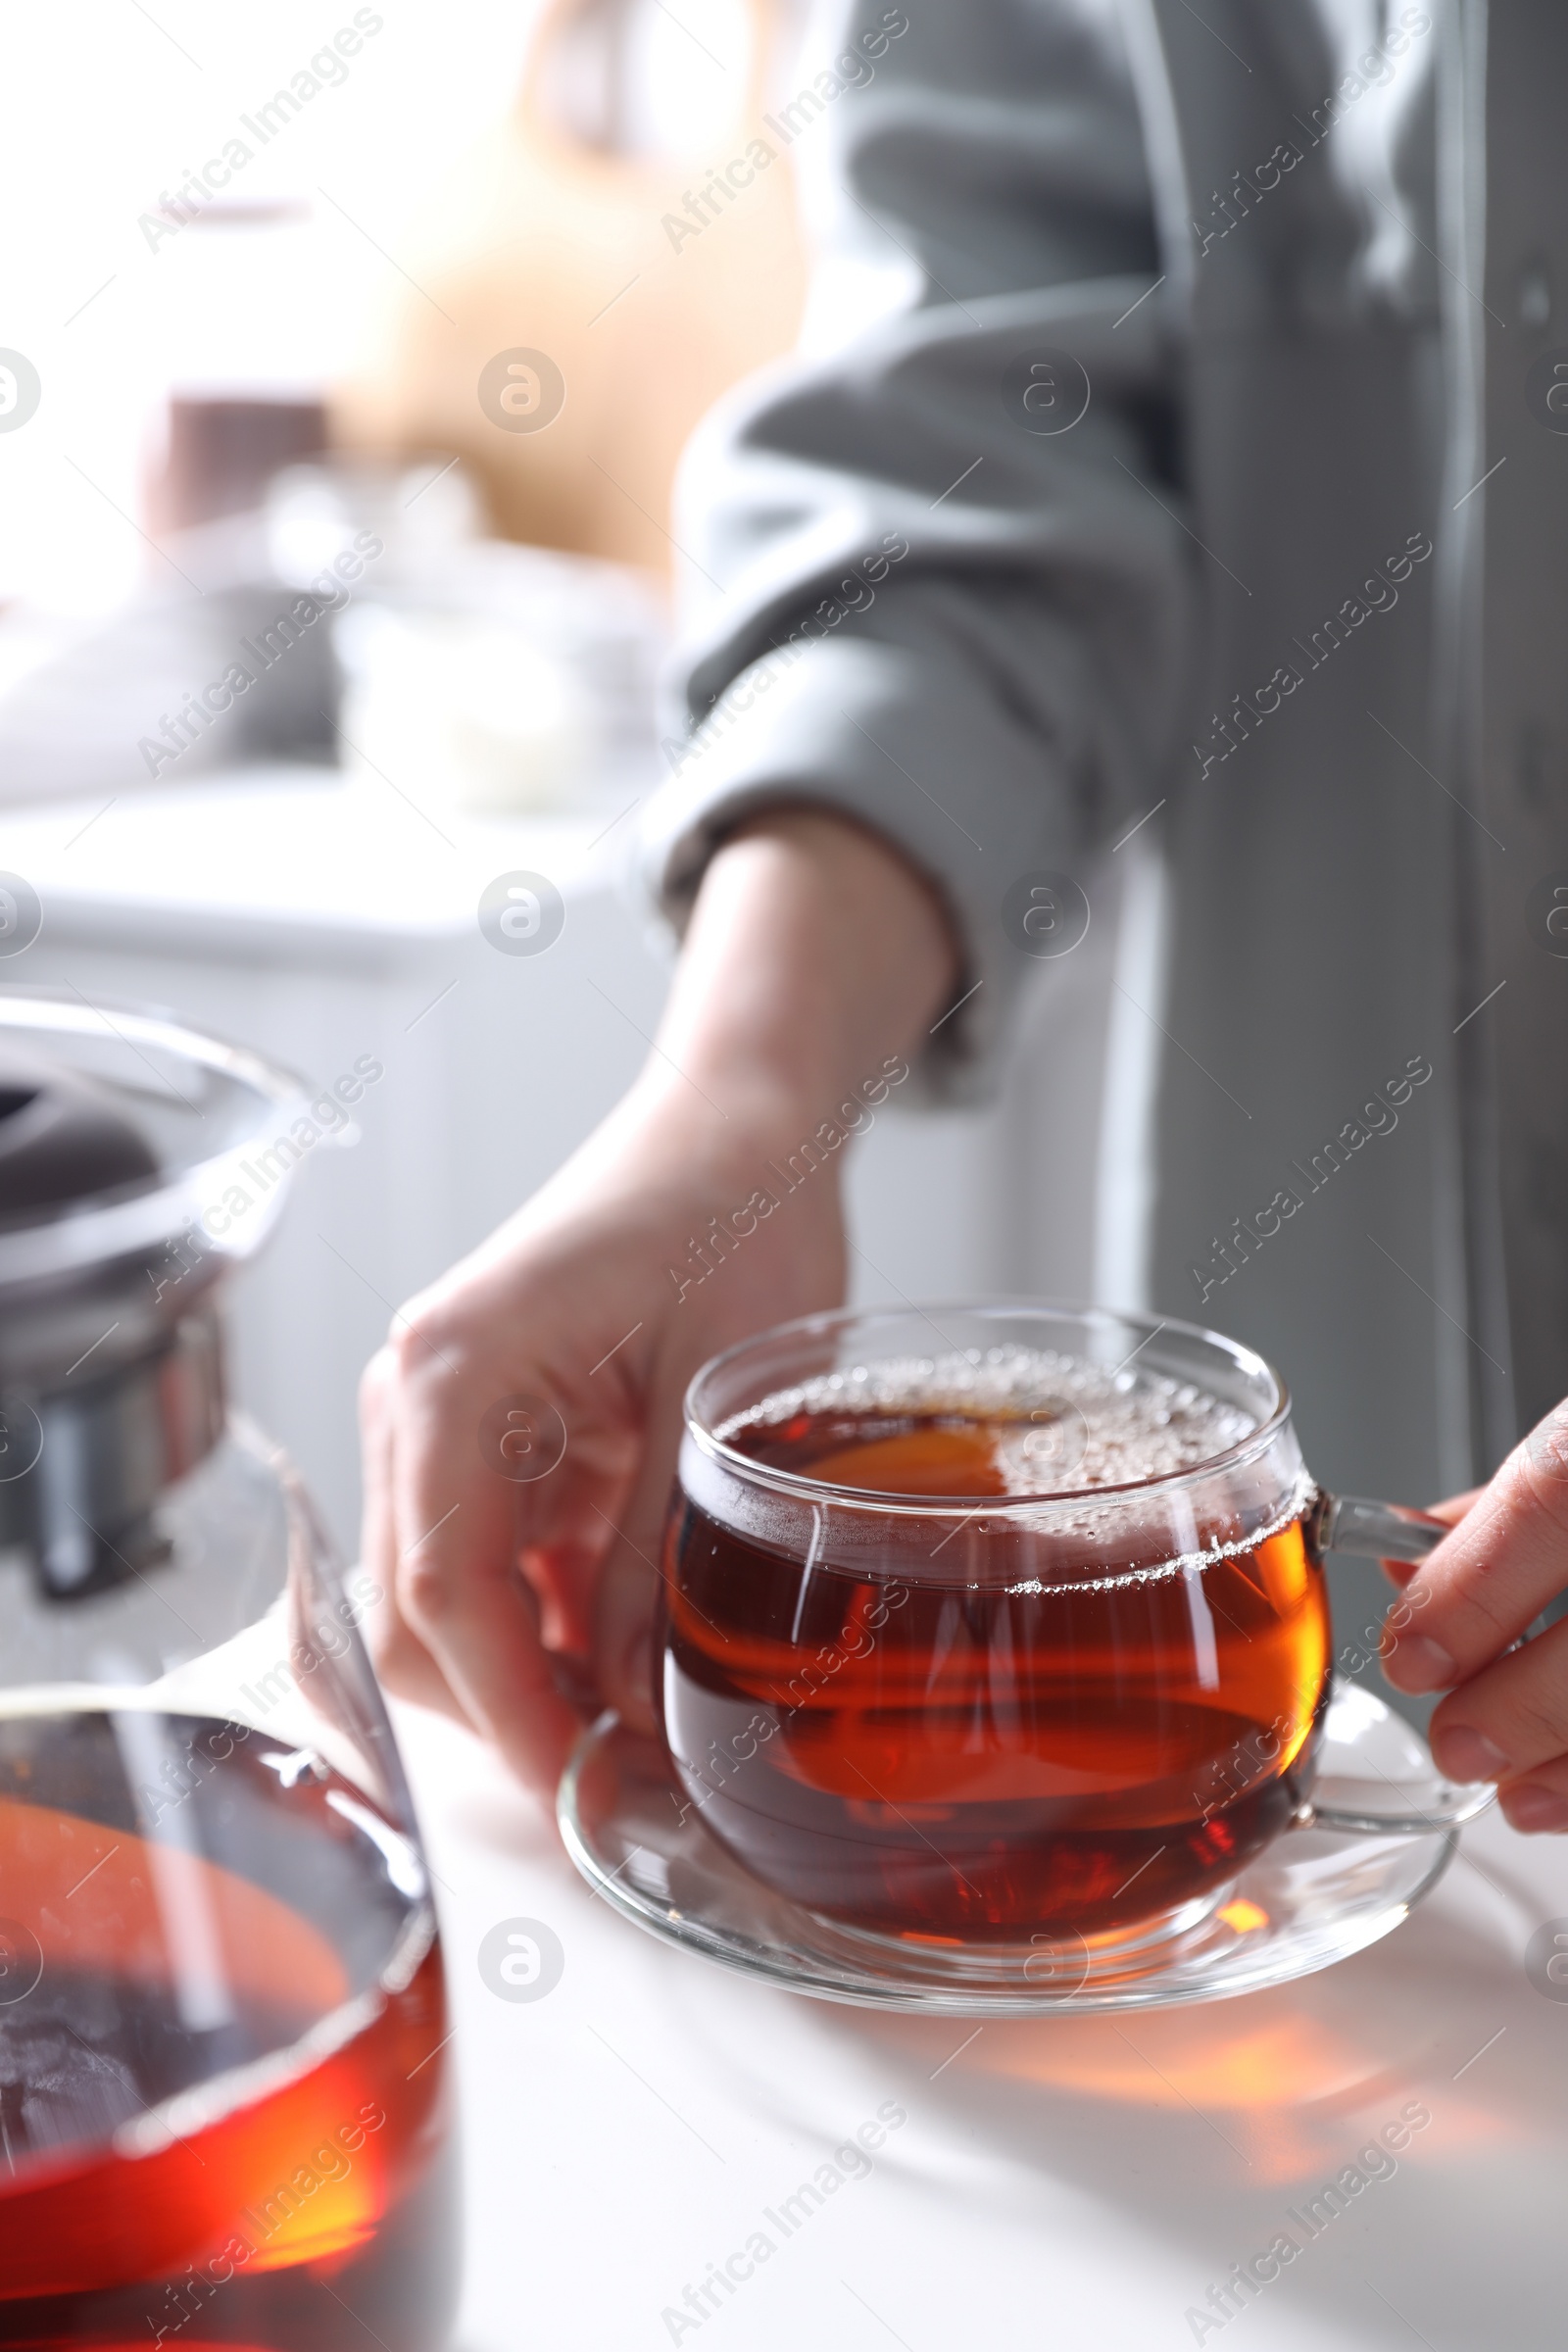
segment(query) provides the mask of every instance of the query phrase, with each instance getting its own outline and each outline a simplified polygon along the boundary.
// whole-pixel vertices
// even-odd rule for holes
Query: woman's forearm
[[[648,1074],[652,1086],[667,1084],[671,1067],[709,1099],[710,1111],[755,1133],[790,1129],[808,1108],[827,1104],[891,1055],[911,1052],[947,999],[958,964],[953,935],[937,895],[897,851],[858,825],[802,807],[761,815],[723,845],[705,875]]]

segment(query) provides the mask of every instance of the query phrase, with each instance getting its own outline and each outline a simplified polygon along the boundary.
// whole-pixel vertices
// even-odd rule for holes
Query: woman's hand
[[[1431,1720],[1430,1737],[1438,1766],[1455,1781],[1496,1780],[1505,1818],[1520,1832],[1568,1831],[1568,1620],[1557,1623],[1520,1649],[1503,1655],[1548,1603],[1568,1588],[1568,1407],[1566,1402],[1544,1420],[1508,1457],[1488,1487],[1439,1506],[1436,1513],[1455,1529],[1409,1578],[1386,1624],[1384,1672],[1396,1689],[1408,1692],[1448,1691]]]
[[[444,1710],[495,1741],[522,1779],[550,1791],[586,1712],[608,1703],[644,1726],[652,1719],[650,1637],[664,1518],[689,1378],[717,1349],[773,1322],[840,1302],[846,1266],[837,1150],[794,1183],[778,1173],[828,1119],[842,1129],[868,1126],[906,1047],[943,1002],[954,961],[944,919],[928,888],[882,843],[837,819],[792,810],[764,820],[721,850],[708,869],[654,1055],[631,1094],[545,1188],[473,1253],[403,1308],[364,1379],[365,1563],[384,1592],[370,1634],[379,1670],[394,1690]]]

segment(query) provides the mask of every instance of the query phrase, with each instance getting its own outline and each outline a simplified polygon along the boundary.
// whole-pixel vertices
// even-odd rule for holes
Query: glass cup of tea
[[[658,1700],[674,1774],[707,1830],[755,1877],[850,1936],[961,1949],[1128,1951],[1195,1926],[1222,1903],[1247,1863],[1293,1825],[1424,1832],[1481,1809],[1485,1791],[1445,1789],[1413,1813],[1333,1814],[1311,1797],[1332,1676],[1324,1547],[1418,1560],[1445,1530],[1417,1514],[1321,1494],[1303,1464],[1283,1381],[1261,1357],[1220,1336],[1174,1322],[1099,1310],[1007,1305],[818,1314],[769,1331],[715,1357],[692,1382],[662,1564]]]

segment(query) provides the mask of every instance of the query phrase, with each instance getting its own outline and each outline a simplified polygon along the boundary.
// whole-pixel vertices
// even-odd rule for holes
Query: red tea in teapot
[[[361,2340],[393,2352],[429,2352],[444,2339],[455,2285],[442,1975],[417,1856],[361,1790],[314,1755],[241,1725],[126,1707],[0,1716],[0,2345],[34,2348],[245,2345],[253,2352],[334,2352]]]

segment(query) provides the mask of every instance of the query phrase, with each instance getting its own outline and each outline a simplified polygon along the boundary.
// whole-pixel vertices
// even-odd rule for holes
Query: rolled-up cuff
[[[979,1100],[988,1092],[1013,1003],[1030,964],[1004,927],[1004,902],[1010,887],[1031,868],[1059,867],[1079,851],[1069,794],[1051,789],[1054,759],[1036,732],[1011,723],[999,698],[982,690],[966,662],[930,641],[916,649],[859,638],[787,645],[741,672],[694,737],[651,805],[641,832],[645,880],[677,929],[683,928],[708,859],[737,823],[770,806],[808,804],[851,818],[885,836],[934,887],[951,912],[964,958],[952,1003],[934,1024],[915,1068],[925,1100],[952,1102]]]

